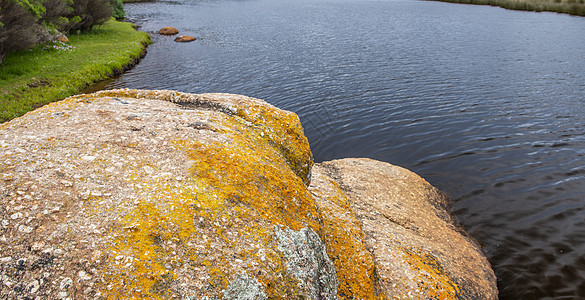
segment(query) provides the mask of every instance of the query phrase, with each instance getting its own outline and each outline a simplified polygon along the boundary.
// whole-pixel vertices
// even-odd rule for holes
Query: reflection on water
[[[147,56],[137,67],[100,88],[172,89],[187,92],[230,92],[256,97],[299,114],[317,161],[346,157],[371,157],[412,169],[454,197],[454,211],[463,227],[481,243],[497,274],[502,299],[585,297],[585,71],[585,39],[585,19],[556,14],[507,11],[500,8],[402,0],[294,0],[208,1],[178,0],[126,5],[127,15],[145,31],[152,33],[154,44],[149,47]],[[175,26],[183,33],[199,39],[189,44],[175,44],[170,37],[159,36],[154,33],[163,26]]]

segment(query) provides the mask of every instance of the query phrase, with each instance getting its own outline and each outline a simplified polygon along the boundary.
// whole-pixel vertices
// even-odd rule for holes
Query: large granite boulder
[[[315,166],[311,182],[312,155],[297,116],[254,98],[224,94],[186,94],[169,91],[115,90],[77,96],[50,104],[0,126],[0,298],[40,299],[131,298],[233,299],[371,299],[375,298],[468,299],[492,299],[497,297],[494,275],[478,247],[458,232],[446,210],[443,196],[419,177],[403,169],[372,160],[352,159],[329,162]]]
[[[456,227],[448,211],[449,203],[446,196],[412,171],[375,160],[349,158],[316,164],[313,170],[312,182],[309,188],[325,222],[333,224],[331,233],[325,232],[322,237],[329,250],[330,257],[336,266],[339,284],[338,293],[348,299],[372,298],[367,295],[381,291],[390,298],[409,299],[497,299],[496,278],[480,248]],[[356,290],[367,294],[356,294]]]

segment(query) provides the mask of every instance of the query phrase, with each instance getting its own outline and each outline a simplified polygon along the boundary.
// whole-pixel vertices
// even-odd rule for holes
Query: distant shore
[[[436,1],[454,3],[467,4],[486,5],[497,6],[508,9],[515,10],[542,12],[546,11],[549,12],[554,12],[580,16],[585,16],[585,0],[431,0]]]
[[[17,51],[8,55],[0,66],[0,123],[8,121],[41,106],[79,93],[88,86],[111,76],[119,74],[135,65],[146,53],[145,48],[150,42],[150,36],[144,32],[137,31],[131,23],[116,21],[112,20],[80,35],[73,34],[69,36],[69,42],[40,45],[28,50]]]

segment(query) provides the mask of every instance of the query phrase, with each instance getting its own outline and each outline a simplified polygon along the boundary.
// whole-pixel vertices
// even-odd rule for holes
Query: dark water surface
[[[498,8],[417,1],[315,0],[270,0],[226,1],[160,0],[153,3],[129,4],[125,8],[131,20],[153,35],[154,44],[149,47],[147,56],[138,66],[101,88],[171,89],[187,92],[228,92],[257,97],[298,114],[306,130],[316,161],[347,157],[370,157],[409,168],[452,196],[454,212],[465,229],[481,243],[495,270],[502,299],[585,298],[585,18],[555,14],[511,11]],[[175,26],[184,34],[196,36],[198,41],[182,45],[153,33],[163,26]]]

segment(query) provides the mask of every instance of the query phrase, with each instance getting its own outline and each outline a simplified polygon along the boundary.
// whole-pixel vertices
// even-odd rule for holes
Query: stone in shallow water
[[[188,42],[195,41],[196,39],[196,38],[191,36],[185,35],[181,35],[174,39],[175,42]]]
[[[175,35],[179,33],[178,29],[177,29],[173,27],[162,27],[158,32],[159,34],[164,35]]]

